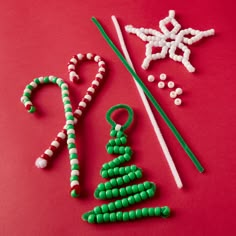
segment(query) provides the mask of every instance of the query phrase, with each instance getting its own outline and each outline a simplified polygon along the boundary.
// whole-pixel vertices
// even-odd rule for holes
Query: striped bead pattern
[[[148,199],[155,195],[156,185],[152,182],[146,181],[140,184],[126,185],[135,180],[142,178],[142,170],[135,165],[125,166],[119,166],[122,164],[131,160],[132,150],[130,146],[125,146],[127,142],[127,137],[122,130],[116,130],[114,127],[109,134],[114,138],[110,139],[106,147],[108,154],[118,154],[119,156],[107,163],[103,164],[101,171],[101,176],[104,178],[109,178],[110,180],[104,183],[100,183],[95,191],[94,195],[97,199],[106,200],[104,199],[120,198],[117,200],[100,206],[96,206],[93,210],[88,212],[83,215],[83,219],[91,223],[99,223],[134,220],[145,217],[155,216],[168,217],[170,214],[170,210],[167,206],[163,207],[137,209],[126,212],[120,211],[122,209]],[[125,187],[121,186],[125,185]]]
[[[79,164],[77,150],[75,142],[74,123],[74,116],[72,112],[72,108],[71,103],[69,96],[68,85],[60,78],[53,76],[46,77],[40,77],[35,79],[28,85],[26,87],[21,98],[21,101],[29,112],[32,113],[36,110],[31,101],[32,91],[40,85],[50,83],[57,84],[61,89],[62,98],[63,102],[66,120],[65,131],[61,133],[57,140],[54,141],[54,147],[58,146],[61,139],[67,137],[67,142],[70,160],[71,168],[71,173],[70,182],[71,188],[70,192],[72,197],[78,197],[80,192],[79,183]],[[54,149],[48,149],[45,153],[43,157],[37,161],[37,166],[42,167],[47,164],[47,160],[53,153]]]
[[[99,55],[96,55],[89,53],[85,54],[78,54],[73,57],[68,64],[68,69],[69,75],[71,80],[75,82],[78,77],[77,72],[76,74],[75,69],[78,65],[78,61],[87,61],[92,60],[98,63],[98,71],[95,77],[90,86],[87,90],[86,93],[82,99],[79,103],[77,108],[74,112],[73,114],[75,118],[74,120],[74,124],[77,124],[79,118],[81,117],[85,110],[87,106],[91,101],[105,74],[106,70],[106,65],[104,61]],[[44,153],[36,160],[36,166],[39,168],[45,168],[48,164],[48,163],[52,158],[55,152],[64,141],[65,141],[66,137],[66,128],[64,127],[61,132],[58,133],[56,137],[51,143],[48,149],[46,149]],[[43,159],[44,161],[45,159],[45,165],[37,165],[38,161]],[[49,151],[51,151],[51,155],[47,155]],[[68,109],[70,109],[70,107],[68,104]]]

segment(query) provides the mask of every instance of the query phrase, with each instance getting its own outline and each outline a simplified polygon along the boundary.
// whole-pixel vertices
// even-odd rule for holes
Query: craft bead
[[[184,91],[180,88],[176,88],[176,90],[175,91],[177,95],[181,95],[183,92]]]
[[[155,81],[155,77],[153,75],[149,75],[148,78],[149,83],[150,82],[154,82]]]
[[[175,91],[171,91],[170,94],[171,99],[172,98],[176,98],[177,95]]]
[[[162,73],[160,75],[160,80],[166,80],[167,77],[166,74]]]
[[[176,98],[174,101],[175,105],[179,106],[180,105],[182,104],[182,100],[180,98]]]
[[[159,82],[158,83],[158,88],[162,88],[161,89],[165,87],[165,83],[161,81]]]
[[[168,88],[174,88],[175,84],[173,81],[169,81],[168,84]]]

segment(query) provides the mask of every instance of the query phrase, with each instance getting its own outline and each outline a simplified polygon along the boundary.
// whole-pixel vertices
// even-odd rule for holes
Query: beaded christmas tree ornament
[[[25,107],[30,113],[34,113],[36,110],[31,101],[32,91],[38,87],[39,85],[51,83],[58,85],[61,89],[62,98],[64,107],[66,121],[65,130],[54,142],[54,145],[57,146],[61,139],[67,137],[67,144],[69,155],[71,168],[70,187],[71,185],[70,193],[72,197],[78,197],[80,192],[79,183],[79,164],[77,150],[75,142],[74,120],[74,116],[72,110],[71,102],[69,97],[69,93],[68,86],[62,79],[54,76],[50,76],[46,77],[40,77],[35,79],[29,84],[26,87],[21,98],[21,102],[23,103]],[[37,163],[40,167],[44,167],[47,163],[47,157],[51,157],[53,153],[53,149],[48,149],[44,158],[39,159]]]
[[[124,132],[129,126],[133,119],[133,110],[128,106],[123,104],[119,104],[109,109],[106,116],[107,121],[111,124],[112,127],[110,133],[111,138],[108,142],[106,146],[107,153],[111,155],[117,155],[119,156],[103,165],[100,173],[102,177],[110,180],[104,183],[100,183],[95,191],[94,195],[96,199],[106,200],[114,198],[118,198],[119,199],[109,203],[94,207],[93,209],[82,216],[83,220],[87,221],[90,223],[103,223],[121,221],[129,221],[146,217],[169,217],[170,213],[170,208],[166,206],[162,207],[158,207],[144,208],[127,211],[121,211],[122,208],[128,207],[148,199],[155,195],[156,186],[155,183],[147,181],[139,184],[127,185],[131,182],[142,178],[142,169],[135,165],[125,166],[120,166],[131,160],[131,157],[133,152],[130,146],[127,146],[127,136]],[[129,117],[124,125],[117,124],[111,117],[111,114],[118,109],[123,109],[127,110]]]

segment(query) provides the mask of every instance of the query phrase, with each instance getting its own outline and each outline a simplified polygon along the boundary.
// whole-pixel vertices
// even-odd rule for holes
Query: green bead
[[[142,210],[140,209],[136,209],[135,214],[136,214],[136,218],[142,218]]]
[[[101,208],[100,206],[96,206],[93,211],[94,211],[95,214],[101,214],[102,213]]]
[[[146,192],[147,193],[149,198],[153,197],[155,195],[155,191],[154,193],[153,189],[150,189],[146,190]]]
[[[71,192],[71,197],[76,198],[79,196],[75,190],[73,189]]]
[[[104,222],[103,219],[103,215],[102,214],[98,214],[97,216],[96,214],[96,219],[97,223],[103,223]]]
[[[115,137],[117,133],[117,131],[115,130],[111,130],[110,135],[110,136]]]
[[[154,216],[155,214],[155,208],[149,208],[148,211],[149,216]]]
[[[70,120],[74,120],[74,116],[73,115],[69,115],[65,117],[67,118],[65,119]]]
[[[103,218],[104,222],[109,222],[110,220],[110,214],[109,213],[105,213],[104,215],[103,213]]]
[[[122,200],[121,198],[122,206],[125,207],[129,206],[129,202],[128,202],[127,198],[123,198]]]
[[[155,211],[155,216],[160,216],[161,214],[161,208],[160,207],[156,207],[154,213]]]
[[[135,200],[133,196],[129,196],[128,199],[129,204],[131,205],[135,204]]]
[[[170,212],[171,212],[169,207],[165,206],[166,207],[161,207],[161,215],[165,218],[170,216]]]
[[[45,77],[44,80],[45,83],[49,83],[50,82],[49,77]]]
[[[109,211],[112,212],[115,210],[116,210],[116,206],[115,206],[114,202],[112,202],[108,204]]]
[[[99,191],[99,197],[98,195],[99,199],[104,200],[106,199],[106,192],[105,191],[101,191],[100,193]]]
[[[129,177],[130,176],[127,175],[123,176],[123,179],[124,183],[129,183],[130,181]]]
[[[144,216],[148,216],[148,208],[142,208],[142,215]]]
[[[106,197],[107,199],[111,199],[112,197],[112,193],[111,189],[108,189],[106,192]]]
[[[100,183],[97,187],[100,191],[104,191],[106,189],[104,183]]]
[[[107,213],[109,211],[108,206],[107,204],[103,204],[101,207],[101,209],[103,213]]]
[[[72,108],[68,107],[65,109],[65,112],[72,112]]]
[[[28,85],[25,87],[31,90],[33,90],[35,88],[29,84],[30,85]]]
[[[74,148],[77,146],[73,143],[69,143],[68,146],[69,149]]]
[[[116,217],[117,221],[122,221],[123,219],[123,215],[121,211],[120,211],[116,213]]]
[[[108,170],[110,168],[108,163],[104,163],[106,164],[103,164],[102,169]]]
[[[63,93],[62,98],[69,97],[69,94],[64,94]]]
[[[94,196],[97,200],[99,197],[100,191],[97,189],[94,191]]]
[[[72,133],[68,135],[68,138],[72,138],[75,139],[76,138],[75,134]]]
[[[74,125],[70,124],[69,123],[66,127],[67,130],[72,129],[74,129]]]
[[[108,171],[107,170],[103,170],[101,173],[102,177],[104,178],[108,178],[109,176],[108,175]]]
[[[37,79],[34,79],[34,81],[38,86],[40,83],[39,78],[35,78]]]
[[[138,169],[136,165],[131,165],[130,168],[132,172],[133,170],[133,172],[137,170]]]
[[[131,156],[132,152],[132,151],[130,147],[128,146],[126,146],[125,149],[125,153],[130,154]]]
[[[138,203],[142,201],[142,198],[141,198],[139,193],[138,193],[134,195],[134,199],[136,203]]]
[[[124,184],[124,182],[122,178],[123,177],[119,177],[115,180],[117,180],[117,185],[120,186]]]
[[[121,194],[119,195],[123,197],[127,195],[126,192],[125,188],[120,188],[119,193]]]
[[[118,157],[120,164],[125,162],[126,161],[123,155],[121,155]]]
[[[129,211],[129,219],[134,220],[136,217],[135,211],[134,210],[130,210],[132,211]]]
[[[113,154],[114,149],[112,148],[114,147],[109,146],[107,149],[108,154]]]
[[[71,153],[70,155],[70,159],[77,159],[78,158],[78,154],[76,153]]]
[[[135,179],[136,179],[136,175],[132,172],[131,171],[128,175],[131,181]]]
[[[147,193],[144,191],[143,191],[140,193],[140,197],[143,199],[141,200],[146,200],[148,197]]]
[[[71,167],[72,170],[79,170],[79,165],[77,164],[73,164]]]
[[[116,166],[114,162],[113,161],[109,161],[111,162],[108,162],[109,168],[110,170],[110,168],[114,168]]]
[[[119,153],[119,146],[114,146],[114,153],[117,154]]]
[[[145,189],[143,184],[139,184],[137,185],[139,192],[141,192],[145,190]]]
[[[111,185],[114,187],[118,186],[117,185],[117,182],[115,178],[114,178],[110,180]]]
[[[116,213],[111,213],[110,216],[110,222],[115,222],[116,220]]]
[[[52,80],[53,83],[56,83],[58,79],[57,77],[54,77]]]
[[[96,219],[95,214],[90,214],[88,217],[88,222],[91,223],[95,223],[95,217]]]
[[[126,166],[125,169],[125,173],[127,174],[131,172],[131,170],[130,166]]]
[[[119,138],[120,138],[125,134],[121,131],[118,131],[116,136]]]
[[[119,169],[119,173],[120,175],[124,175],[125,173],[125,167],[120,167]]]
[[[119,190],[117,188],[113,188],[115,189],[112,189],[112,194],[114,198],[118,197],[119,195]]]
[[[26,92],[22,95],[24,96],[29,97],[32,95],[30,93]]]
[[[120,165],[120,161],[119,158],[116,158],[112,161],[114,162],[116,166]]]
[[[106,182],[105,185],[105,189],[108,190],[112,189],[112,186],[110,182]]]
[[[121,146],[120,148],[119,146],[119,152],[120,154],[124,154],[125,152],[125,147]]]
[[[129,154],[125,153],[124,156],[124,157],[126,161],[130,161],[131,157]]]
[[[123,221],[128,221],[129,219],[129,213],[128,212],[124,212],[123,215]]]
[[[119,167],[116,167],[112,170],[114,171],[114,175],[119,175]]]
[[[79,177],[75,175],[70,177],[70,181],[79,180]]]
[[[109,169],[108,171],[108,175],[109,177],[113,177],[114,176],[114,172],[113,169]]]
[[[132,189],[133,193],[135,193],[139,192],[138,186],[135,184],[136,185],[132,185]]]
[[[121,200],[117,200],[116,199],[115,204],[116,209],[119,209],[123,207],[122,202]]]
[[[126,144],[127,142],[127,138],[124,136],[120,138],[120,140],[122,144]]]
[[[110,139],[112,140],[109,140],[109,145],[110,145],[114,146],[116,143],[114,139]]]
[[[141,170],[137,170],[136,169],[135,174],[138,179],[142,178],[142,171]]]
[[[121,142],[119,138],[118,138],[114,140],[116,145],[118,146],[121,145]]]
[[[36,110],[37,109],[33,106],[32,105],[29,111],[29,113],[34,113]]]
[[[129,195],[133,193],[132,188],[131,186],[127,186],[126,189],[127,195]]]
[[[152,185],[153,184],[147,181],[146,180],[143,184],[145,189],[147,189],[151,187]]]

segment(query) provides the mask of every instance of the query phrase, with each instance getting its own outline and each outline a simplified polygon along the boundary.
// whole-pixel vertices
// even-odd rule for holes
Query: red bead
[[[28,104],[24,107],[28,110],[30,110],[32,106],[33,105]]]
[[[41,157],[46,160],[49,160],[50,158],[45,152],[44,155],[43,153]]]
[[[62,141],[62,139],[60,137],[56,137],[55,141],[59,142],[60,144]]]
[[[76,185],[72,187],[71,190],[71,191],[75,190],[76,194],[80,195],[81,189],[80,190],[80,185]]]
[[[58,148],[52,145],[48,148],[53,152],[55,152],[57,149]]]

